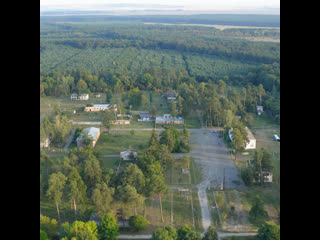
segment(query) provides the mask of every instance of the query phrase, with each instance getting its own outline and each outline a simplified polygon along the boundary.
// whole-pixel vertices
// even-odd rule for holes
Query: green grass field
[[[102,152],[102,154],[107,155],[119,155],[122,150],[127,149],[136,149],[141,154],[148,146],[149,141],[151,137],[152,132],[150,131],[135,131],[133,136],[130,131],[119,131],[117,132],[111,132],[110,134],[106,133],[101,134],[101,135],[95,147],[95,150]]]

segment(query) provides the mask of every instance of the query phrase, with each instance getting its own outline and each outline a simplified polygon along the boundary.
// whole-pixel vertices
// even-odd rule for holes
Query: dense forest
[[[204,101],[201,87],[206,83],[207,90],[212,89],[209,94],[215,94],[217,85],[222,81],[228,86],[232,86],[238,91],[226,92],[219,97],[223,104],[224,94],[236,95],[243,107],[238,107],[233,114],[239,114],[244,111],[254,111],[255,106],[262,97],[258,95],[260,84],[265,92],[263,96],[265,109],[280,122],[280,42],[246,41],[243,37],[269,37],[280,38],[280,30],[270,29],[231,29],[221,30],[214,28],[195,26],[178,26],[148,25],[137,23],[103,23],[94,24],[48,23],[40,25],[40,96],[67,96],[73,92],[83,92],[90,93],[111,91],[117,95],[137,88],[148,91],[175,89],[182,96],[189,92],[194,96],[184,96],[193,100],[188,104],[196,109],[203,105]]]

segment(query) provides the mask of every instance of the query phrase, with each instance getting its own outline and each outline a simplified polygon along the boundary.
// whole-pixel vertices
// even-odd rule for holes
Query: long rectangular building
[[[100,136],[101,132],[99,128],[91,127],[83,130],[83,132],[86,132],[91,140],[91,147],[94,148]],[[82,134],[77,138],[76,143],[77,141],[77,147],[80,148],[83,146],[83,140],[84,134]]]
[[[110,104],[96,104],[91,107],[86,107],[84,111],[87,112],[96,112],[110,110],[112,107],[112,105]],[[113,108],[113,111],[117,112],[117,105],[114,105]]]
[[[184,123],[184,118],[180,117],[175,118],[173,117],[169,114],[166,114],[162,117],[156,117],[156,124],[179,124],[183,125]]]

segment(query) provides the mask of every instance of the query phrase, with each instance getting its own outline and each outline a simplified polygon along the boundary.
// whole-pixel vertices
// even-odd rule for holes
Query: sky
[[[179,8],[187,10],[246,10],[266,8],[280,8],[280,0],[40,0],[40,9],[49,8],[66,8],[87,9],[85,10],[93,9],[97,10],[96,5],[107,4],[117,4],[121,3],[134,4],[147,4],[146,8],[150,8],[150,5],[155,4],[159,4],[168,6],[172,6],[174,8]]]

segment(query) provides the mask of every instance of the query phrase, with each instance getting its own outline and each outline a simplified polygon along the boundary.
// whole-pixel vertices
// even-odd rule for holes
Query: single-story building
[[[263,112],[263,106],[256,106],[257,114],[260,116]]]
[[[246,144],[245,149],[247,150],[251,150],[256,149],[256,139],[253,134],[248,127],[245,127],[246,132],[247,130],[248,138],[249,142]],[[233,141],[233,137],[232,135],[233,129],[230,129],[228,133],[229,137],[230,140]]]
[[[131,123],[131,121],[129,120],[116,120],[111,122],[113,123],[111,124],[116,125],[130,125]]]
[[[184,118],[180,117],[175,118],[170,115],[172,114],[164,114],[163,117],[156,117],[156,124],[182,124],[183,126],[184,122]]]
[[[145,122],[150,121],[151,121],[152,116],[150,112],[141,112],[140,115],[140,119],[138,120],[143,121],[147,121]]]
[[[48,148],[50,145],[50,139],[48,135],[44,140],[41,141],[41,138],[40,141],[40,148]]]
[[[86,112],[97,112],[109,110],[112,108],[112,105],[110,104],[96,104],[91,107],[87,107],[83,110]],[[113,106],[113,111],[116,112],[117,112],[117,106],[116,104]]]
[[[272,183],[273,181],[273,175],[272,173],[267,171],[263,171],[262,174],[263,175],[263,179],[264,183]],[[248,160],[246,163],[246,167],[251,169],[253,170],[257,169],[255,168],[256,162],[253,160]],[[260,174],[261,173],[257,172],[256,173],[253,180],[254,183],[260,183],[261,179],[260,178]]]
[[[167,90],[167,101],[170,103],[172,99],[176,104],[177,102],[177,93],[174,91],[173,90],[169,90],[168,92]]]
[[[84,128],[83,132],[86,132],[91,139],[91,147],[94,148],[101,134],[100,128],[90,127],[85,129]],[[84,135],[85,134],[81,134],[77,139],[76,141],[77,143],[77,147],[80,148],[83,146],[83,142],[82,142]]]
[[[126,150],[122,150],[124,151],[120,152],[120,159],[124,161],[133,161],[137,160],[138,153],[137,150],[132,149],[128,149]]]
[[[73,94],[71,94],[71,100],[76,101],[78,100],[85,101],[89,100],[89,94],[81,94],[79,95],[75,93]]]

